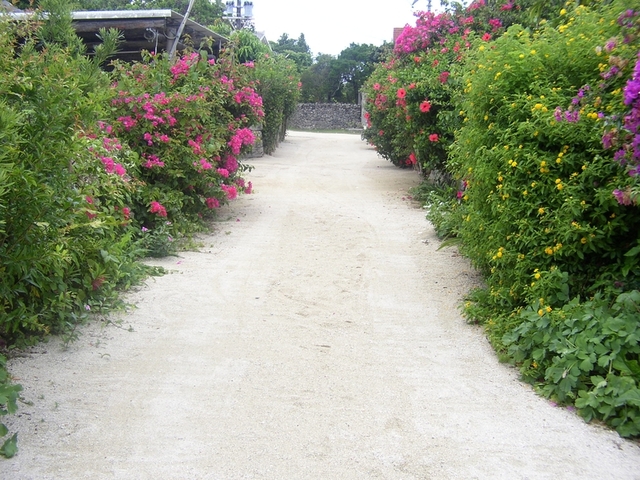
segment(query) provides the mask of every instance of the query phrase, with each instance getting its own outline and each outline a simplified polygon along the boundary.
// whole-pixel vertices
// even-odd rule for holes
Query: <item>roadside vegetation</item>
[[[70,7],[64,0],[48,0],[39,6],[50,14],[46,19],[38,15],[21,23],[0,16],[0,272],[0,352],[30,345],[53,333],[72,338],[77,326],[95,314],[121,307],[120,293],[149,276],[163,273],[140,262],[144,257],[169,255],[196,232],[204,231],[220,207],[243,194],[250,194],[253,186],[242,175],[252,168],[243,161],[243,154],[251,149],[255,135],[252,126],[263,125],[265,151],[272,152],[299,94],[299,79],[294,62],[256,50],[250,57],[240,40],[232,43],[219,59],[211,59],[206,49],[186,52],[173,62],[164,55],[147,55],[142,63],[109,62],[110,55],[118,48],[119,34],[114,31],[102,31],[103,44],[89,57],[71,24]],[[4,355],[0,355],[0,416],[15,412],[20,386],[12,384]],[[17,436],[0,424],[0,454],[9,457],[16,453]],[[110,63],[113,68],[108,74],[103,67]]]
[[[640,435],[640,129],[640,4],[626,1],[574,3],[476,0],[467,7],[452,5],[444,14],[423,13],[414,26],[406,28],[386,62],[378,66],[366,83],[368,128],[364,134],[382,156],[400,167],[418,168],[429,179],[415,192],[425,200],[429,218],[448,245],[454,243],[485,276],[486,286],[472,292],[463,307],[468,320],[482,324],[501,359],[516,364],[525,379],[553,401],[576,409],[585,419],[605,422],[627,438]]]

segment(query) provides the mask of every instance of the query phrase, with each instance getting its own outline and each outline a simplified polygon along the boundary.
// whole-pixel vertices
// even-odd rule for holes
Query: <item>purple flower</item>
[[[631,105],[636,99],[640,93],[640,80],[636,79],[632,79],[627,82],[627,84],[624,89],[624,101],[625,105]]]
[[[554,112],[554,117],[557,122],[561,122],[563,119],[563,115],[561,107],[557,106]]]

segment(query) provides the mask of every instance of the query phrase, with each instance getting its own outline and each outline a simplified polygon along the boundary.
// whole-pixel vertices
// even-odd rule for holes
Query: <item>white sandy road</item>
[[[8,423],[19,432],[19,454],[11,460],[0,461],[0,479],[626,479],[640,478],[640,448],[613,432],[584,423],[579,417],[536,396],[508,366],[499,364],[479,329],[466,324],[456,309],[463,294],[478,280],[467,261],[450,249],[437,250],[438,241],[420,209],[404,198],[409,187],[420,182],[416,173],[393,168],[355,135],[291,133],[274,156],[255,160],[251,177],[257,192],[229,206],[200,251],[158,261],[174,273],[153,280],[128,298],[139,307],[121,318],[123,327],[90,325],[67,352],[55,340],[11,361],[10,369],[24,387],[25,405]]]

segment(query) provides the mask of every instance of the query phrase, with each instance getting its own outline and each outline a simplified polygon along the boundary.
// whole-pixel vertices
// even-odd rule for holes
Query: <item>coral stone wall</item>
[[[294,113],[288,122],[288,127],[294,129],[313,130],[362,129],[361,112],[361,105],[333,103],[300,103],[297,107]]]

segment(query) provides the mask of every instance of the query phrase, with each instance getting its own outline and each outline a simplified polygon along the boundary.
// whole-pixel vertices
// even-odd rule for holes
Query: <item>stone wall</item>
[[[361,114],[361,109],[360,105],[334,103],[299,103],[294,113],[288,122],[288,127],[293,129],[312,130],[341,130],[362,129]]]

